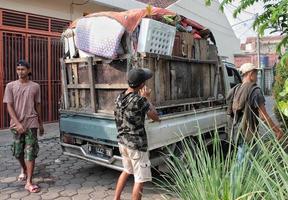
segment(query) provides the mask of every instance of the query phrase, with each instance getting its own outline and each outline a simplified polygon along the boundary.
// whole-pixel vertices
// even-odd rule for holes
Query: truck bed
[[[152,89],[151,100],[160,116],[161,122],[153,122],[147,119],[145,123],[151,162],[154,166],[160,165],[165,159],[165,150],[167,146],[173,147],[185,137],[190,137],[213,131],[217,128],[226,128],[226,116],[225,85],[223,69],[219,60],[201,60],[171,56],[162,56],[151,53],[134,58],[138,61],[133,66],[150,68],[154,73],[154,77],[146,82],[147,86]],[[64,154],[80,158],[108,167],[118,170],[122,170],[122,163],[117,141],[117,132],[113,114],[115,100],[118,94],[127,88],[126,74],[132,67],[131,61],[128,57],[121,60],[106,61],[95,57],[62,60],[62,72],[63,102],[60,111],[60,128],[61,144]]]
[[[218,94],[224,95],[224,89],[222,77],[219,72],[219,65],[217,60],[198,60],[185,58],[166,56],[161,56],[154,54],[147,54],[146,56],[137,58],[138,62],[137,66],[149,68],[154,72],[154,76],[147,81],[146,85],[152,89],[151,96],[151,102],[158,107],[187,103],[211,100],[216,99]],[[62,61],[63,110],[69,111],[89,113],[104,113],[109,114],[113,113],[115,99],[119,93],[128,87],[126,77],[128,71],[132,68],[130,59],[107,61],[95,58],[84,58],[80,59],[67,59]],[[164,114],[172,113],[175,111],[167,108],[163,110]]]
[[[105,115],[90,115],[77,113],[77,114],[69,112],[61,112],[60,121],[60,126],[61,134],[68,134],[75,139],[81,140],[82,145],[69,144],[62,142],[61,144],[65,154],[76,157],[88,160],[98,164],[118,170],[122,170],[122,166],[120,154],[117,150],[118,149],[117,138],[117,131],[113,116]],[[191,111],[187,112],[183,112],[178,114],[168,115],[161,117],[161,122],[153,122],[149,120],[146,120],[146,129],[148,141],[148,150],[151,152],[156,149],[166,147],[171,144],[174,144],[180,141],[185,137],[190,136],[195,136],[199,134],[215,130],[215,128],[226,127],[226,108],[222,106],[201,109],[196,112]],[[113,149],[113,155],[109,156],[103,156],[103,154],[92,153],[89,149],[89,145],[96,145],[94,144],[105,146],[105,148]],[[154,161],[152,156],[151,161],[153,165],[159,164],[159,157],[156,157]]]
[[[182,138],[191,135],[195,135],[199,134],[199,131],[204,132],[208,132],[209,130],[213,130],[217,127],[226,126],[226,109],[223,107],[215,107],[213,108],[206,108],[193,112],[193,111],[170,115],[161,117],[161,122],[153,122],[147,119],[145,125],[147,134],[149,150],[151,150],[180,141]],[[86,138],[106,144],[117,147],[117,130],[113,116],[94,115],[94,116],[85,114],[65,112],[61,112],[60,121],[60,130],[63,132]]]

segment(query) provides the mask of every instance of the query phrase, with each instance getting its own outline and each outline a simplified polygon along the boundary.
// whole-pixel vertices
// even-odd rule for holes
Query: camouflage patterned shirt
[[[116,103],[116,107],[114,113],[117,127],[118,131],[118,142],[132,149],[143,151],[147,151],[147,137],[144,125],[145,120],[145,116],[149,109],[150,105],[146,98],[140,96],[136,93],[130,93],[126,95],[123,91],[117,98]]]

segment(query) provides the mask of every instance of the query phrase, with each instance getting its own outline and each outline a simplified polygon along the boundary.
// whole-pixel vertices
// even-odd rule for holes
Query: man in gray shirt
[[[228,113],[233,121],[232,134],[236,135],[240,134],[236,141],[238,145],[238,153],[241,152],[238,157],[240,162],[245,154],[245,144],[250,144],[257,135],[258,131],[259,118],[270,127],[273,131],[277,139],[280,139],[283,135],[282,131],[272,120],[268,114],[265,107],[265,99],[262,93],[260,88],[256,85],[257,79],[257,67],[251,63],[245,63],[239,69],[243,76],[243,83],[238,85],[231,89],[227,97],[228,103]]]
[[[25,189],[32,193],[39,192],[40,190],[39,186],[32,183],[32,177],[34,169],[35,162],[39,149],[37,135],[37,128],[42,136],[44,132],[41,116],[40,101],[41,101],[40,94],[40,88],[39,84],[29,80],[30,69],[30,65],[24,60],[20,60],[17,65],[16,70],[18,76],[18,80],[8,83],[6,87],[3,102],[7,104],[7,109],[11,119],[10,124],[10,129],[14,136],[14,140],[12,148],[13,154],[19,161],[21,166],[21,172],[17,179],[20,181],[26,181]]]

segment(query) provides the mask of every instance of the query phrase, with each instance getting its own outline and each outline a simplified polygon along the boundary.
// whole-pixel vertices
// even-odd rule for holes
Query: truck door
[[[232,67],[226,66],[227,73],[228,77],[228,81],[230,85],[230,88],[232,88],[236,85],[242,82],[241,77],[239,73],[236,69]]]

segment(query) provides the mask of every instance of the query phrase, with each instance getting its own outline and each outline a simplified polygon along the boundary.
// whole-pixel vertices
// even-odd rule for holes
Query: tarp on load
[[[125,27],[126,31],[132,33],[135,29],[140,23],[142,19],[143,18],[147,16],[155,16],[155,17],[159,16],[160,17],[164,15],[176,15],[176,13],[162,8],[153,7],[151,10],[150,14],[148,15],[148,11],[146,8],[142,9],[134,9],[122,12],[111,12],[113,11],[106,12],[102,12],[90,14],[84,17],[85,18],[102,16],[106,16],[112,18],[116,20]],[[79,19],[76,19],[70,26],[70,28],[75,28]]]

